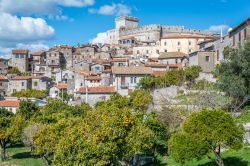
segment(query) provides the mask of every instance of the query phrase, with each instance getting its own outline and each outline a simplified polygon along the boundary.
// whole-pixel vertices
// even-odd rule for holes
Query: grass
[[[248,110],[243,113],[236,119],[238,123],[242,123],[243,124],[249,122],[250,122],[250,110]]]
[[[24,147],[20,145],[16,145],[7,149],[8,160],[4,163],[1,163],[1,160],[0,162],[0,166],[4,166],[6,165],[11,166],[15,165],[16,166],[45,166],[45,165],[42,160],[39,156],[33,155],[30,152],[30,148]]]
[[[250,166],[250,148],[244,148],[237,151],[233,150],[229,150],[222,153],[222,156],[225,163],[225,166]],[[156,159],[155,163],[148,165],[151,166],[216,166],[216,164],[213,160],[214,158],[213,155],[210,155],[211,158],[213,158],[213,159],[209,159],[206,157],[205,157],[200,160],[194,160],[187,162],[184,164],[177,163],[171,158],[160,156],[158,156],[157,161]]]

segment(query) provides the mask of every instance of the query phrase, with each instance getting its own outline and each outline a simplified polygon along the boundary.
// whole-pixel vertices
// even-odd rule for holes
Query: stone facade
[[[190,66],[197,65],[201,67],[202,68],[202,72],[207,73],[211,73],[213,70],[215,66],[215,53],[212,51],[196,51],[198,52],[191,53],[189,56],[189,64]]]
[[[24,72],[28,71],[29,55],[29,51],[27,50],[12,50],[12,59],[11,57],[12,61],[12,67],[15,67],[19,69],[19,71]]]

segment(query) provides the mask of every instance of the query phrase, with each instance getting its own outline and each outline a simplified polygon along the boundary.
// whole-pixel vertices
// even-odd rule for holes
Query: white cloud
[[[124,4],[114,4],[110,5],[106,5],[102,6],[98,9],[89,9],[89,13],[95,14],[110,15],[116,15],[118,16],[123,15],[127,15],[131,14],[132,10],[130,7]]]
[[[208,31],[220,33],[222,29],[223,32],[227,32],[230,28],[230,26],[226,25],[213,25],[209,27],[208,30]]]
[[[106,33],[98,33],[96,37],[90,40],[90,43],[96,44],[100,44],[98,43],[103,44],[108,43],[109,39],[108,41],[108,37]]]
[[[9,13],[14,14],[31,15],[35,14],[36,15],[44,15],[61,14],[61,6],[68,7],[79,7],[90,6],[94,4],[96,0],[0,0],[0,11]]]
[[[21,41],[26,41],[41,40],[50,38],[54,35],[55,31],[52,27],[47,24],[45,20],[40,18],[24,17],[18,18],[17,16],[13,16],[7,13],[1,13],[0,11],[0,37],[2,41],[14,42],[18,41],[23,42]]]

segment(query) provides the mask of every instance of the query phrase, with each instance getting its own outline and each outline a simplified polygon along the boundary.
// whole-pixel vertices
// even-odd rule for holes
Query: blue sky
[[[98,33],[103,32],[114,27],[114,19],[119,15],[131,15],[140,18],[140,25],[149,24],[176,25],[182,25],[187,28],[204,29],[208,29],[216,31],[222,27],[226,31],[229,27],[233,27],[241,22],[248,17],[250,17],[250,4],[249,0],[153,0],[65,0],[4,0],[0,0],[0,56],[7,56],[12,48],[20,48],[24,47],[32,50],[39,49],[45,49],[56,44],[68,44],[72,45],[88,43],[91,39],[95,38]]]

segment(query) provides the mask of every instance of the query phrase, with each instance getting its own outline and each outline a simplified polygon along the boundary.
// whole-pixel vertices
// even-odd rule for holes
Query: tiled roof
[[[95,94],[101,93],[99,94],[106,93],[114,93],[115,91],[115,87],[113,86],[100,86],[98,87],[87,87],[88,91],[88,93],[97,93]],[[83,88],[80,88],[78,92],[81,93],[86,93],[86,87],[81,87]]]
[[[126,58],[114,58],[110,61],[113,62],[127,62],[129,60]]]
[[[88,76],[87,75],[86,80],[101,80],[101,77],[99,76]]]
[[[115,74],[147,74],[152,75],[153,73],[152,69],[149,67],[143,67],[135,66],[131,66],[129,67],[112,67],[112,73]]]
[[[44,76],[16,76],[11,79],[12,80],[24,80],[33,79],[37,79],[48,78],[50,77]]]
[[[44,51],[35,51],[37,52],[33,52],[32,55],[33,56],[40,56],[44,53],[46,52]]]
[[[89,71],[85,70],[81,70],[77,72],[79,73],[77,74],[84,76],[86,76],[95,75],[95,74]]]
[[[68,86],[66,85],[68,84],[60,83],[54,86],[59,89],[67,89]]]
[[[11,79],[12,80],[26,80],[31,79],[31,76],[16,76]]]
[[[0,80],[7,80],[7,78],[3,75],[0,74]]]
[[[175,58],[181,58],[185,56],[186,56],[186,54],[182,52],[164,52],[159,54],[161,55],[157,58],[160,59]]]
[[[19,105],[20,101],[18,100],[3,100],[1,101],[0,102],[0,107],[19,107]]]
[[[12,50],[12,53],[15,54],[26,54],[30,51],[28,50],[19,50],[16,49]]]
[[[149,62],[144,64],[146,65],[144,66],[149,67],[176,67],[181,68],[182,66],[182,64],[180,63],[173,64],[159,63]]]

